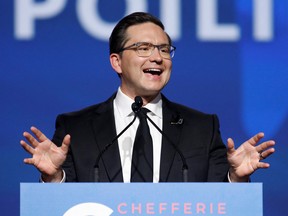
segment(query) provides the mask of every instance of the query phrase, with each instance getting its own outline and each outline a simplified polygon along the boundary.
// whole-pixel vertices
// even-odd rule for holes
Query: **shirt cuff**
[[[62,183],[66,181],[66,174],[64,170],[62,170],[63,176],[63,177],[59,183]],[[43,181],[42,176],[40,176],[40,182],[43,183],[47,183]]]
[[[232,180],[231,182],[229,171],[227,174],[229,184],[230,183],[232,183]]]
[[[227,178],[228,176],[228,181],[229,183],[233,183],[230,178],[230,175],[228,171]],[[248,183],[252,182],[251,181],[250,177],[247,182]]]

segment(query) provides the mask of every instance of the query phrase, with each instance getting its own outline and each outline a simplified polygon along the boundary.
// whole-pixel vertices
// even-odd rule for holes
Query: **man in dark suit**
[[[175,49],[168,34],[164,30],[164,26],[158,19],[147,13],[133,13],[123,18],[115,27],[110,37],[110,59],[111,65],[120,78],[121,82],[117,92],[105,102],[87,108],[79,111],[58,116],[54,136],[51,142],[39,129],[33,127],[31,129],[36,138],[24,131],[24,136],[30,144],[22,140],[21,144],[26,151],[31,154],[32,158],[23,159],[25,163],[34,165],[41,173],[41,177],[44,182],[87,182],[95,180],[94,171],[95,165],[99,165],[99,181],[110,182],[130,182],[132,174],[131,168],[133,164],[133,145],[139,119],[100,156],[99,164],[95,164],[98,156],[105,146],[131,122],[135,114],[130,107],[137,95],[143,99],[143,106],[149,109],[147,115],[163,131],[164,137],[149,121],[149,126],[153,143],[153,160],[152,164],[153,182],[174,182],[183,181],[182,171],[183,157],[188,168],[188,181],[199,182],[219,182],[226,181],[239,182],[248,181],[251,174],[259,168],[268,168],[269,164],[262,161],[275,151],[273,147],[276,142],[272,140],[257,144],[265,134],[259,133],[241,145],[238,149],[234,149],[234,143],[232,139],[228,139],[227,150],[221,139],[218,120],[215,115],[208,115],[181,105],[169,101],[161,92],[170,79],[173,58]]]

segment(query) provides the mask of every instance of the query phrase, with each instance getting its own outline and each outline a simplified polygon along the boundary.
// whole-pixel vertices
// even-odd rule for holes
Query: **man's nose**
[[[155,47],[152,51],[151,55],[150,56],[150,61],[154,61],[161,62],[163,61],[163,57],[161,56],[160,51],[158,47]]]

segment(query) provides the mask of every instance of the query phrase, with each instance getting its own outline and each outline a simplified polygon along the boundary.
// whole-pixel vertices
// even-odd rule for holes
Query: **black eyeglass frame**
[[[155,45],[151,43],[147,42],[139,42],[135,43],[126,47],[122,48],[117,52],[120,53],[126,50],[135,50],[138,56],[141,57],[148,57],[152,55],[152,54],[156,47],[157,48],[161,56],[166,59],[172,59],[174,57],[175,53],[176,47],[172,45],[166,44]],[[146,45],[154,48],[151,50],[151,54],[147,56],[139,54],[139,50],[137,49],[142,45]],[[170,53],[170,58],[165,57],[161,51],[161,48],[165,47],[168,46],[170,47],[169,55]]]

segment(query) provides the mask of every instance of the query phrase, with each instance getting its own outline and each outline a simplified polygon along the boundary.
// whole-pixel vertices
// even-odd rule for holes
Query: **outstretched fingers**
[[[26,158],[23,160],[25,164],[27,164],[34,165],[34,161],[36,161],[32,158]]]
[[[24,159],[24,163],[29,164],[34,164],[35,158],[34,160],[34,155],[36,152],[36,150],[41,142],[43,142],[46,140],[48,140],[46,136],[38,129],[37,128],[32,126],[30,129],[35,136],[35,138],[31,133],[27,132],[24,132],[23,135],[27,141],[21,140],[20,143],[23,148],[25,151],[33,156],[32,158],[26,158]]]
[[[232,138],[228,138],[227,143],[227,153],[229,154],[233,154],[235,151],[235,146],[234,142]]]
[[[33,133],[37,138],[40,142],[42,142],[48,139],[40,130],[33,126],[32,125],[31,130]]]
[[[61,150],[66,154],[68,151],[71,140],[71,137],[68,133],[64,138],[61,146]]]
[[[257,168],[264,169],[271,167],[270,166],[270,164],[269,163],[261,162],[259,161],[257,164]]]
[[[259,133],[250,138],[247,142],[254,146],[264,137],[264,133],[263,132],[259,132]]]
[[[28,153],[32,155],[33,155],[35,151],[34,148],[33,148],[29,145],[23,140],[21,140],[20,143],[24,150]]]
[[[24,132],[23,135],[30,144],[32,146],[35,148],[36,147],[40,144],[39,143],[30,133],[26,132]],[[22,143],[23,141],[23,145],[25,142],[27,146],[28,144],[26,142],[21,140]]]
[[[40,130],[35,127],[31,127],[32,134],[33,133],[36,137],[36,138],[31,134],[27,132],[24,132],[23,135],[30,144],[31,146],[35,148],[39,145],[39,141],[42,142],[48,139]],[[25,150],[30,149],[25,144],[25,142],[23,141],[21,141],[21,145],[26,148],[25,149]]]
[[[34,155],[35,151],[36,150],[25,142],[26,141],[21,140],[20,143],[24,150],[28,153],[32,155]],[[24,163],[28,164],[32,164],[33,166],[34,162],[34,159],[32,158],[25,158],[24,161]]]
[[[266,141],[262,143],[257,146],[256,147],[257,152],[261,153],[262,157],[265,158],[272,154],[273,152],[274,154],[275,149],[272,147],[275,145],[275,141],[273,140],[268,140],[270,141]]]

